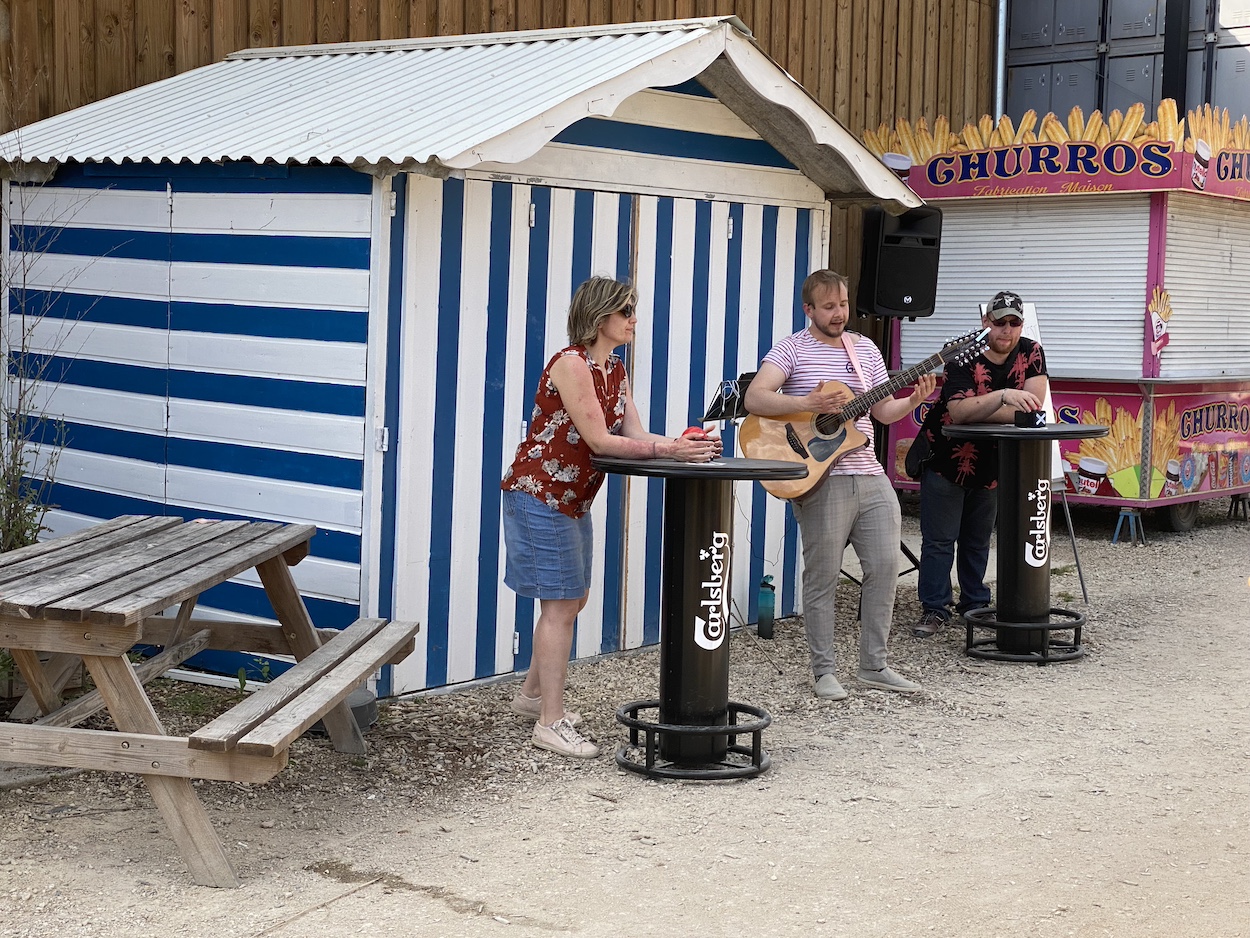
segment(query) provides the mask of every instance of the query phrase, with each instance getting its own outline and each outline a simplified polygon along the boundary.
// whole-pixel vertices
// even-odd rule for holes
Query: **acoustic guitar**
[[[888,398],[920,377],[950,362],[968,362],[985,348],[988,329],[980,329],[948,341],[938,352],[883,383],[852,399],[836,413],[797,412],[769,417],[750,414],[739,428],[738,437],[745,455],[750,458],[800,462],[808,467],[808,477],[799,480],[767,481],[761,483],[770,494],[782,499],[798,498],[813,490],[824,481],[830,468],[845,455],[867,445],[867,437],[853,424],[877,403]],[[839,381],[827,381],[821,387],[850,389]]]

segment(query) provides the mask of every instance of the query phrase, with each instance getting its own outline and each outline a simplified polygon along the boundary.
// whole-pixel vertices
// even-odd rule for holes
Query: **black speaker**
[[[942,220],[940,208],[923,206],[894,217],[877,207],[866,209],[863,214],[863,244],[861,270],[856,308],[859,315],[918,318],[933,315],[935,305]]]

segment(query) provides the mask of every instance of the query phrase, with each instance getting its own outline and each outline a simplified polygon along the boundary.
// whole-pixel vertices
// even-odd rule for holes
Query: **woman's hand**
[[[722,443],[718,435],[709,433],[698,427],[690,427],[679,437],[671,442],[672,450],[668,457],[685,462],[707,462],[719,456],[722,450]]]

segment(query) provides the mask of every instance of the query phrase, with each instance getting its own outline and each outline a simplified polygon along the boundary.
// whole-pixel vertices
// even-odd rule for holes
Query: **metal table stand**
[[[634,460],[596,456],[594,466],[601,471],[665,479],[660,614],[660,697],[623,703],[616,712],[617,721],[629,728],[630,743],[617,748],[616,763],[623,769],[650,777],[691,780],[721,780],[757,776],[768,769],[771,761],[762,748],[761,735],[772,719],[764,709],[729,700],[728,689],[733,507],[733,480],[801,479],[807,472],[805,465],[780,461],[726,458],[700,464],[666,460]],[[638,762],[629,751],[643,746],[644,759]],[[738,744],[738,737],[750,735],[750,746]],[[654,720],[640,716],[644,711],[658,715]]]
[[[1079,659],[1085,652],[1080,635],[1086,619],[1082,612],[1050,606],[1050,525],[1052,502],[1052,441],[1091,438],[1108,435],[1108,427],[1057,423],[1038,428],[1020,428],[1004,424],[944,425],[943,432],[955,439],[993,439],[999,443],[997,590],[998,605],[965,612],[967,656],[985,659],[1045,664]],[[995,629],[994,638],[975,638],[977,629]],[[1071,639],[1053,638],[1050,633],[1071,631]]]

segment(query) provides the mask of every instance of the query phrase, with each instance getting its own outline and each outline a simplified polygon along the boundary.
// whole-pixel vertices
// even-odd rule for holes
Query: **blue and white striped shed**
[[[565,341],[564,316],[574,286],[593,272],[632,278],[641,292],[639,333],[628,362],[642,419],[656,432],[673,433],[698,419],[719,379],[752,369],[773,341],[803,321],[796,291],[808,270],[826,264],[830,200],[872,202],[900,212],[920,201],[755,45],[736,17],[406,41],[256,50],[74,110],[0,137],[7,359],[11,394],[20,350],[41,367],[32,392],[40,430],[62,420],[66,433],[48,520],[54,534],[129,512],[315,522],[319,532],[295,577],[318,625],[342,625],[362,614],[419,620],[418,652],[379,680],[384,695],[500,675],[527,666],[535,605],[503,588],[498,482],[523,432],[540,368]],[[595,509],[598,584],[578,625],[575,653],[582,658],[658,640],[660,504],[656,480],[612,478]],[[736,608],[743,621],[754,619],[754,585],[768,572],[781,584],[781,610],[797,609],[798,537],[788,508],[744,482],[738,491]],[[256,579],[243,576],[201,597],[214,616],[264,617],[268,609]]]

